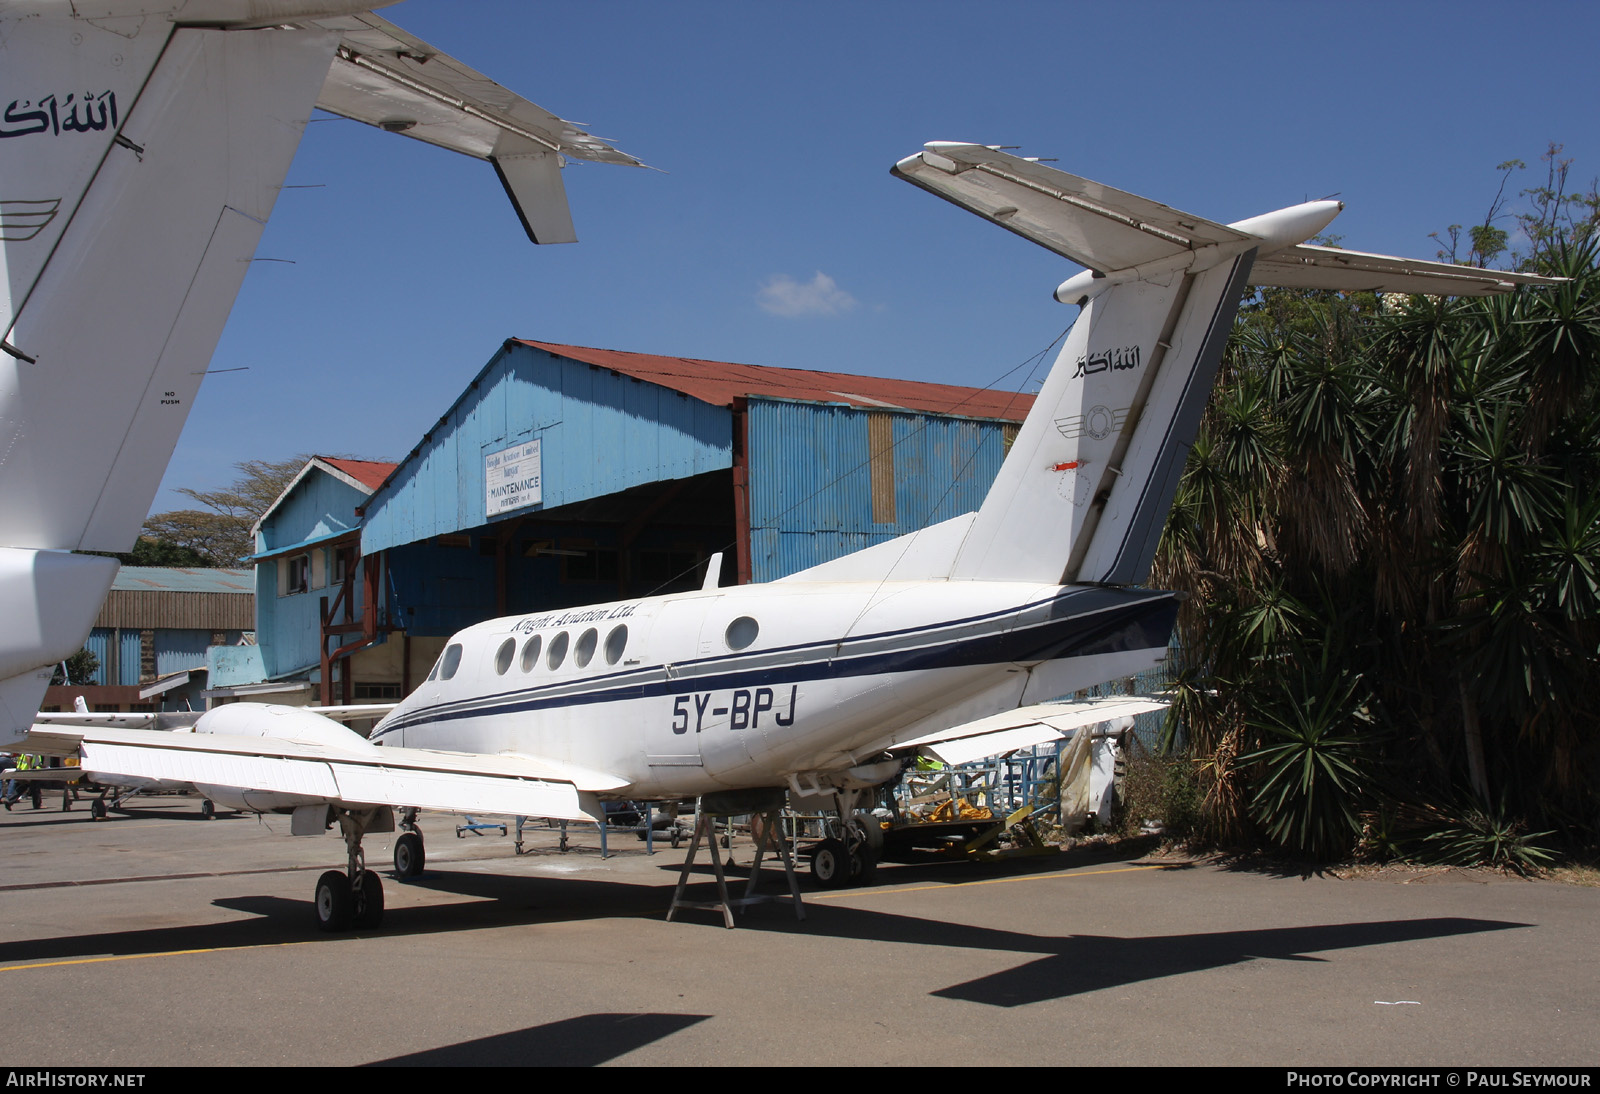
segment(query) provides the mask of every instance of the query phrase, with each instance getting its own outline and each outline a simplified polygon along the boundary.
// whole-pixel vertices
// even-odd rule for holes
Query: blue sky
[[[174,487],[213,488],[231,481],[234,461],[314,452],[401,459],[508,336],[704,358],[989,385],[1050,342],[1077,314],[1049,297],[1075,266],[889,176],[888,167],[932,139],[1012,145],[1072,171],[1224,223],[1335,192],[1348,207],[1329,229],[1351,248],[1432,258],[1432,232],[1481,219],[1499,184],[1496,163],[1525,159],[1512,190],[1542,181],[1546,145],[1562,141],[1582,186],[1600,172],[1599,79],[1594,61],[1600,6],[1586,4],[996,3],[461,2],[411,0],[382,10],[385,17],[551,111],[579,122],[660,171],[575,163],[564,173],[580,243],[539,248],[528,242],[489,165],[337,118],[313,120],[260,246],[253,263],[154,508],[189,506]]]

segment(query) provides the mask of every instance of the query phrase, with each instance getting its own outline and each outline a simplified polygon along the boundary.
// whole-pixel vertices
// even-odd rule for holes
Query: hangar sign
[[[492,517],[510,511],[540,503],[542,499],[540,440],[534,439],[484,456],[486,516]]]

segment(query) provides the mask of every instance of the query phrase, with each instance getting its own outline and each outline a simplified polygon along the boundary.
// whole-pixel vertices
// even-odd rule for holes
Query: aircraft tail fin
[[[895,165],[894,174],[1089,268],[1056,288],[1056,299],[1083,307],[990,492],[952,558],[950,578],[1126,585],[1145,581],[1246,284],[1278,284],[1335,289],[1376,288],[1444,294],[1488,293],[1549,279],[1335,250],[1304,244],[1343,209],[1336,200],[1315,201],[1225,225],[982,145],[937,143]]]
[[[536,241],[572,237],[571,221],[557,169],[564,155],[632,164],[637,162],[372,15],[349,13],[350,3],[330,0],[326,7],[297,3],[263,24],[264,5],[236,5],[238,19],[188,26],[130,3],[102,4],[106,18],[87,18],[69,5],[0,5],[1,101],[11,100],[0,125],[0,444],[0,547],[30,552],[128,551],[139,533],[318,96],[329,109],[494,162]],[[30,565],[1,566],[0,603],[31,598]],[[82,642],[116,566],[112,563],[90,604],[66,625]],[[65,613],[62,603],[38,602],[41,613]],[[57,659],[39,644],[33,666]],[[0,641],[0,662],[22,646]]]

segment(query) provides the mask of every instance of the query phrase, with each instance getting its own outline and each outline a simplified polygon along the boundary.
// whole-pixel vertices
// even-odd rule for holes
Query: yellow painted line
[[[255,949],[305,945],[325,941],[339,941],[339,939],[320,939],[297,942],[263,944],[234,947],[215,947],[140,954],[121,955],[53,961],[22,965],[0,966],[0,972],[5,972],[89,964],[192,955],[219,952],[234,952]]]
[[[1063,879],[1141,871],[1176,869],[1190,864],[1184,863],[1133,866],[1113,869],[1028,875],[1013,877],[925,885],[903,888],[873,887],[823,894],[807,894],[806,900],[823,900],[862,895],[890,895],[986,885]]]

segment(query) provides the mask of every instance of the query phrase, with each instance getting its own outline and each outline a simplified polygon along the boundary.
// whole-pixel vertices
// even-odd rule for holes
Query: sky
[[[176,488],[214,489],[233,480],[235,462],[314,453],[401,460],[508,337],[671,355],[1026,390],[1040,378],[1029,364],[1077,315],[1050,294],[1077,266],[890,176],[888,168],[932,139],[994,144],[1222,223],[1335,194],[1347,208],[1328,230],[1349,248],[1432,259],[1440,247],[1429,233],[1482,220],[1502,180],[1497,164],[1521,158],[1507,193],[1543,182],[1547,146],[1562,143],[1583,188],[1600,172],[1600,82],[1592,44],[1600,38],[1600,4],[1310,3],[840,2],[407,0],[381,12],[407,31],[649,164],[654,170],[575,162],[563,173],[580,242],[543,247],[529,243],[489,164],[328,115],[312,118],[152,511],[192,506]]]

